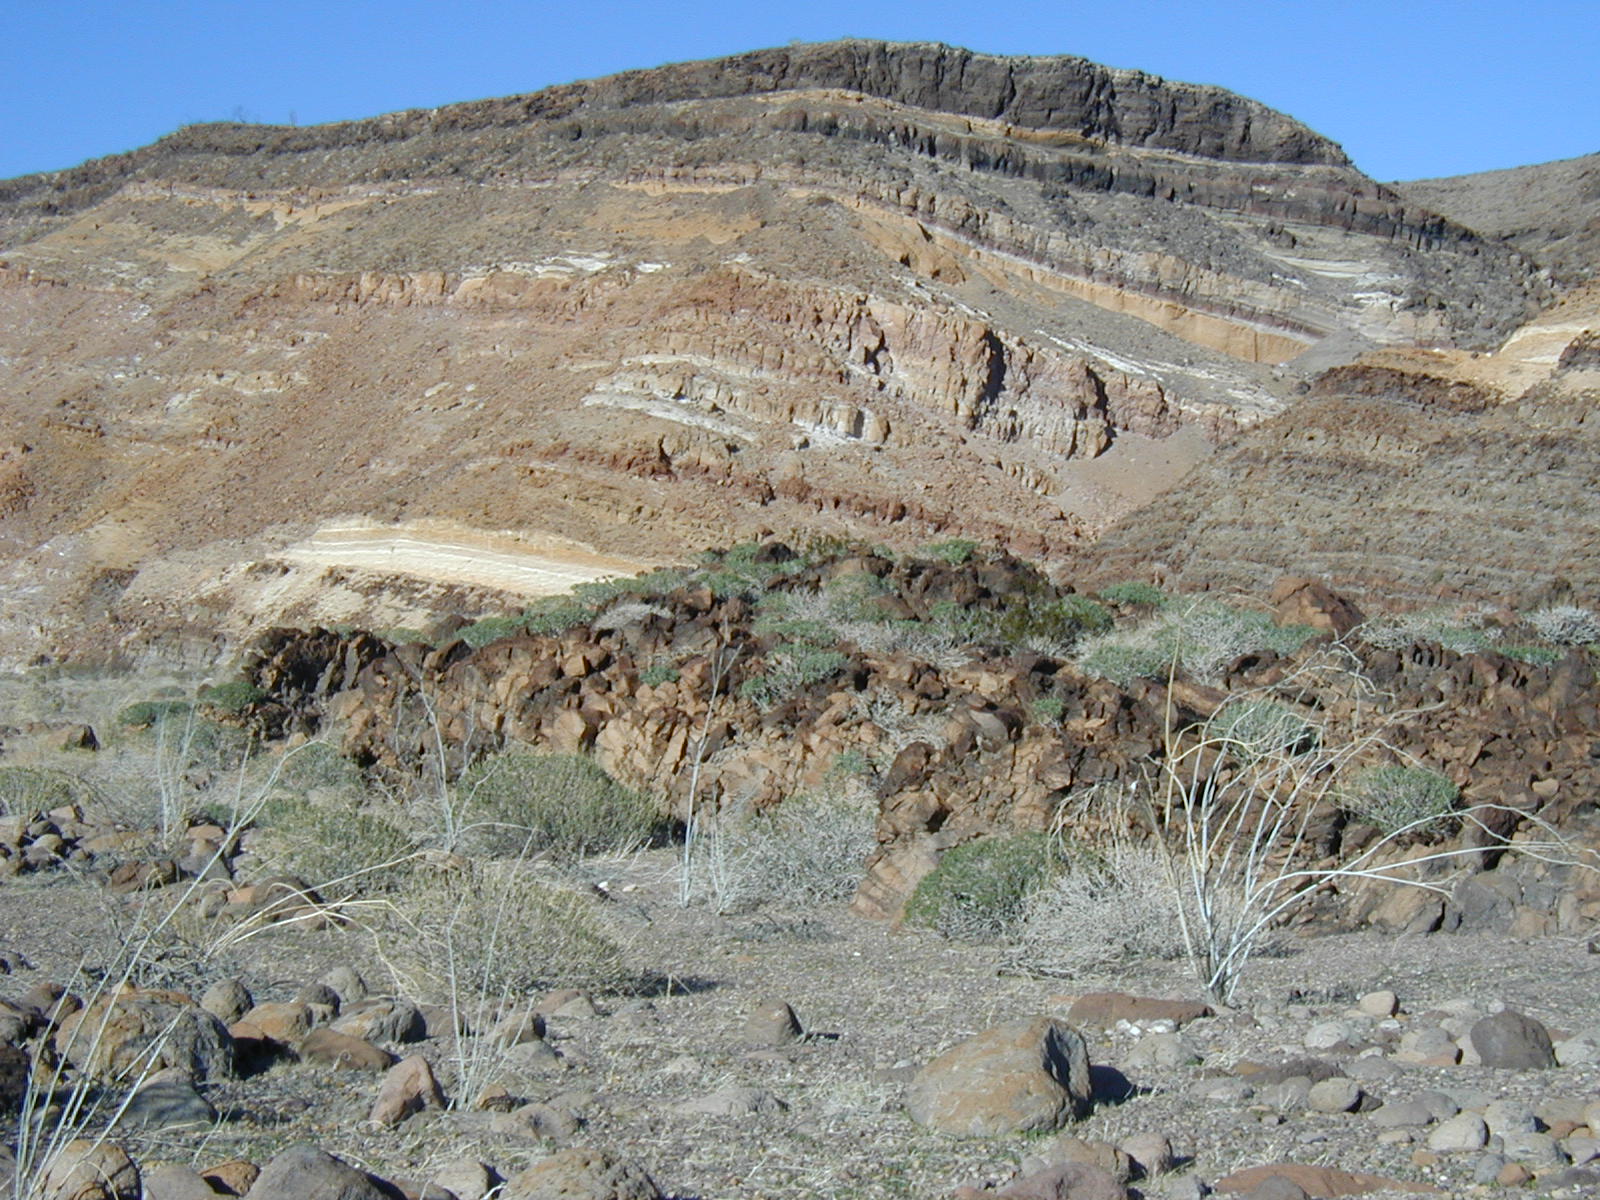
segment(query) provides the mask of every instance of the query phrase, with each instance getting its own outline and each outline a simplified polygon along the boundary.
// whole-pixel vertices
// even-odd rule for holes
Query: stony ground
[[[223,1118],[203,1135],[146,1135],[129,1143],[136,1158],[207,1166],[237,1157],[262,1162],[293,1142],[310,1141],[386,1178],[416,1180],[461,1157],[488,1163],[506,1177],[569,1144],[601,1147],[642,1164],[666,1194],[681,1197],[942,1196],[963,1185],[1004,1186],[1026,1161],[1051,1157],[1058,1143],[1043,1134],[963,1141],[919,1128],[902,1111],[909,1080],[927,1060],[989,1026],[1038,1013],[1065,1016],[1078,993],[1108,987],[1154,996],[1194,995],[1179,963],[1131,963],[1115,973],[1066,981],[1013,978],[999,972],[1000,950],[862,922],[837,905],[795,911],[771,906],[731,915],[678,905],[677,860],[669,850],[587,865],[638,964],[663,981],[646,996],[593,994],[548,1016],[547,1053],[509,1055],[498,1074],[516,1099],[547,1104],[534,1119],[461,1108],[421,1113],[388,1130],[368,1123],[379,1075],[287,1061],[202,1089]],[[1146,1195],[1187,1196],[1241,1168],[1286,1161],[1371,1172],[1413,1187],[1473,1195],[1525,1161],[1535,1193],[1589,1195],[1595,1185],[1557,1161],[1590,1153],[1581,1110],[1600,1099],[1600,1064],[1526,1070],[1404,1063],[1422,1030],[1511,1006],[1546,1024],[1558,1040],[1600,1030],[1599,960],[1580,942],[1496,937],[1337,935],[1303,941],[1255,964],[1232,1009],[1172,1032],[1086,1030],[1092,1063],[1118,1068],[1135,1094],[1117,1099],[1102,1072],[1095,1111],[1067,1134],[1115,1144],[1142,1132],[1168,1136],[1179,1159],[1176,1171],[1134,1183]],[[0,947],[13,968],[0,993],[14,997],[41,980],[67,979],[83,957],[109,956],[118,911],[138,902],[60,870],[0,883]],[[287,1001],[336,967],[353,966],[377,995],[395,988],[384,957],[395,948],[357,929],[272,932],[195,969],[192,992],[236,975],[258,1001]],[[1514,1144],[1441,1152],[1439,1123],[1388,1126],[1382,1112],[1313,1112],[1303,1084],[1261,1072],[1311,1055],[1391,1109],[1420,1096],[1437,1111],[1490,1109],[1490,1133]],[[746,1022],[776,1000],[792,1004],[806,1035],[789,1044],[751,1045]],[[448,1035],[388,1049],[427,1056],[452,1101],[459,1085]],[[1384,988],[1398,993],[1400,1014],[1387,1020],[1359,1013],[1358,998]],[[1564,1140],[1531,1143],[1513,1127],[1537,1121]],[[1559,1042],[1576,1059],[1582,1042]],[[1299,1063],[1289,1075],[1321,1072]]]

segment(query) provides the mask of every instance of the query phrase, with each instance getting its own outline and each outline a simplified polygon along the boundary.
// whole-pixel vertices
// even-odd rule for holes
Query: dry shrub
[[[461,848],[475,854],[512,858],[541,853],[560,859],[599,853],[627,852],[646,844],[659,834],[663,824],[652,800],[617,783],[591,759],[581,755],[506,751],[484,759],[469,770],[457,789],[456,812],[462,831]]]
[[[398,927],[390,961],[411,995],[446,1003],[475,1006],[482,998],[506,998],[555,987],[572,987],[615,992],[635,989],[645,978],[630,959],[622,932],[597,897],[537,876],[525,862],[480,861],[428,877],[418,873],[408,894],[395,905]]]

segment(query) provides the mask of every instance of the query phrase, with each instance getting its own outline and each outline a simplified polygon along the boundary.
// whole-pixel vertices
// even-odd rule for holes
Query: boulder
[[[408,1117],[427,1108],[444,1108],[444,1097],[427,1060],[415,1053],[392,1067],[385,1075],[369,1117],[374,1124],[391,1127],[399,1124]]]
[[[1087,1113],[1093,1097],[1086,1043],[1081,1034],[1061,1020],[1042,1016],[999,1025],[966,1041],[927,1064],[912,1081],[906,1110],[917,1123],[949,1134],[978,1137],[1054,1130]]]
[[[300,1045],[298,1053],[303,1061],[323,1064],[350,1070],[380,1071],[388,1069],[394,1062],[394,1055],[368,1041],[325,1027],[313,1030]]]
[[[1470,1028],[1470,1041],[1483,1066],[1516,1069],[1539,1069],[1556,1067],[1556,1059],[1550,1035],[1542,1023],[1514,1010],[1507,1009],[1480,1019]]]
[[[1091,992],[1078,997],[1070,1007],[1067,1019],[1075,1025],[1108,1030],[1114,1028],[1121,1020],[1133,1025],[1148,1025],[1158,1021],[1169,1021],[1176,1030],[1191,1021],[1213,1015],[1213,1010],[1202,1002],[1137,996],[1120,992]]]
[[[235,1073],[233,1038],[219,1019],[193,1004],[189,996],[178,992],[128,989],[114,996],[103,996],[60,1022],[54,1038],[55,1051],[77,1068],[97,1076],[135,1076],[170,1067],[182,1067],[197,1081],[232,1077]]]
[[[786,1045],[799,1041],[804,1035],[802,1027],[792,1007],[786,1002],[780,1000],[765,1003],[757,1007],[746,1020],[741,1032],[741,1041],[747,1045],[757,1047],[770,1047]]]
[[[1255,1195],[1261,1186],[1275,1177],[1285,1180],[1300,1189],[1304,1195],[1315,1198],[1330,1198],[1388,1191],[1433,1193],[1441,1190],[1425,1183],[1408,1182],[1366,1173],[1345,1171],[1337,1168],[1294,1163],[1277,1163],[1254,1167],[1235,1172],[1216,1181],[1214,1188],[1216,1192]]]
[[[92,1139],[75,1139],[63,1146],[45,1168],[35,1193],[39,1200],[139,1200],[141,1189],[140,1173],[128,1154],[118,1144]]]
[[[660,1200],[661,1193],[645,1171],[634,1163],[619,1159],[604,1151],[588,1148],[569,1148],[509,1179],[499,1194],[499,1200]]]
[[[391,1200],[393,1193],[362,1172],[313,1146],[301,1144],[292,1146],[271,1160],[263,1169],[248,1193],[248,1200]]]

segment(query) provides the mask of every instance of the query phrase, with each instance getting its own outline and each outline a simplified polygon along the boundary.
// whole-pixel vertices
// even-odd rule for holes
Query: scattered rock
[[[426,1059],[415,1053],[392,1067],[385,1075],[368,1119],[375,1124],[388,1127],[396,1126],[410,1116],[427,1108],[444,1108],[444,1096]]]
[[[38,1188],[39,1200],[139,1200],[141,1188],[140,1172],[126,1152],[115,1143],[90,1139],[74,1139],[63,1146],[44,1170]]]
[[[546,1020],[535,1007],[529,1006],[515,1010],[501,1017],[490,1030],[487,1036],[492,1044],[499,1047],[506,1047],[543,1039],[546,1034]]]
[[[298,1052],[302,1060],[353,1070],[380,1071],[388,1069],[394,1062],[394,1056],[387,1051],[363,1039],[324,1026],[312,1031],[300,1045]]]
[[[76,1067],[98,1076],[134,1077],[170,1066],[182,1067],[197,1081],[231,1077],[235,1072],[233,1041],[226,1027],[213,1015],[192,1004],[188,996],[178,992],[131,989],[112,997],[103,997],[61,1021],[54,1038],[55,1050]]]
[[[238,979],[225,979],[212,984],[202,995],[200,1007],[215,1016],[225,1024],[230,1025],[239,1020],[253,1007],[253,1000],[247,988]]]
[[[1087,1112],[1093,1098],[1087,1051],[1082,1035],[1065,1023],[1047,1016],[1012,1022],[981,1033],[940,1056],[919,1072],[911,1085],[906,1111],[919,1123],[942,1132],[975,1137],[1054,1130]]]
[[[804,1036],[802,1027],[792,1007],[784,1001],[773,1001],[760,1006],[749,1015],[741,1031],[741,1041],[748,1046],[767,1047],[788,1045],[800,1040]]]
[[[1147,1179],[1170,1172],[1176,1163],[1171,1141],[1163,1134],[1147,1132],[1131,1136],[1118,1144],[1118,1148],[1129,1157],[1137,1175]]]
[[[419,1010],[413,1005],[403,1000],[378,1000],[367,1002],[344,1014],[329,1026],[335,1030],[376,1043],[404,1044],[421,1040],[426,1034],[426,1025]]]
[[[143,1200],[216,1200],[217,1194],[203,1178],[188,1168],[174,1164],[166,1164],[142,1170]]]
[[[1371,1113],[1370,1118],[1375,1125],[1385,1129],[1422,1127],[1431,1123],[1434,1118],[1427,1106],[1415,1100],[1384,1104]]]
[[[497,1175],[487,1165],[472,1159],[459,1159],[442,1165],[431,1172],[425,1182],[439,1188],[445,1189],[459,1200],[482,1200],[498,1181]]]
[[[311,1030],[314,1024],[311,1009],[307,1004],[298,1002],[270,1002],[255,1005],[239,1019],[255,1028],[267,1039],[285,1046],[296,1046]]]
[[[1200,1002],[1135,996],[1120,992],[1094,992],[1079,996],[1071,1005],[1067,1018],[1071,1023],[1088,1028],[1111,1030],[1120,1021],[1142,1026],[1158,1021],[1170,1021],[1175,1030],[1192,1021],[1214,1015],[1211,1007]]]
[[[1308,1092],[1307,1103],[1312,1110],[1325,1113],[1345,1113],[1353,1111],[1362,1101],[1362,1090],[1353,1080],[1340,1076],[1321,1081],[1311,1086]]]
[[[767,1089],[736,1085],[723,1088],[709,1095],[680,1104],[675,1111],[687,1115],[710,1115],[728,1117],[743,1117],[785,1111],[788,1106]]]
[[[1478,1020],[1471,1028],[1470,1040],[1483,1066],[1523,1070],[1555,1067],[1556,1063],[1552,1042],[1547,1030],[1540,1022],[1512,1009],[1506,1009]]]
[[[186,1128],[209,1128],[217,1119],[216,1110],[197,1090],[182,1070],[168,1070],[141,1085],[129,1100],[116,1122],[119,1129],[141,1128],[153,1131]]]
[[[1391,990],[1380,990],[1363,995],[1357,1002],[1358,1009],[1365,1015],[1377,1018],[1386,1018],[1394,1015],[1399,1009],[1398,996]]]
[[[660,1200],[661,1193],[642,1168],[600,1150],[585,1148],[569,1148],[509,1179],[499,1194],[499,1200]]]
[[[269,1162],[249,1190],[249,1200],[392,1200],[393,1193],[382,1187],[366,1174],[315,1147],[303,1144],[290,1147]]]
[[[1434,1192],[1440,1190],[1430,1185],[1398,1180],[1376,1175],[1297,1163],[1279,1163],[1254,1167],[1233,1173],[1216,1181],[1214,1187],[1217,1192],[1240,1193],[1254,1197],[1262,1184],[1275,1177],[1286,1180],[1300,1189],[1303,1195],[1320,1198],[1357,1195],[1377,1191]]]
[[[1488,1130],[1483,1118],[1471,1112],[1460,1114],[1442,1122],[1430,1133],[1427,1142],[1429,1150],[1446,1153],[1480,1150],[1487,1144]]]

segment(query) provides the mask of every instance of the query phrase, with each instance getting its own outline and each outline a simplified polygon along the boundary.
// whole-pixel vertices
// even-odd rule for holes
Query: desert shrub
[[[284,756],[278,767],[276,787],[291,792],[304,792],[318,788],[350,791],[359,789],[364,782],[361,770],[354,761],[342,754],[328,742],[317,741],[303,744]]]
[[[1036,698],[1029,707],[1034,718],[1042,723],[1050,724],[1059,722],[1065,710],[1065,702],[1061,697],[1050,695]]]
[[[739,695],[763,708],[770,708],[802,690],[833,676],[850,661],[845,654],[803,642],[786,642],[776,647],[765,656],[765,671],[748,677],[740,686]]]
[[[791,907],[847,900],[860,882],[867,857],[875,850],[876,808],[863,789],[843,784],[814,794],[793,797],[765,812],[725,818],[731,821],[723,851],[728,882],[718,901],[724,908],[771,902]]]
[[[763,555],[761,543],[740,543],[720,553],[710,552],[702,557],[703,569],[702,580],[719,600],[739,596],[754,600],[777,580],[802,568],[804,564],[800,558]]]
[[[1355,773],[1341,799],[1348,811],[1371,822],[1386,836],[1405,830],[1422,834],[1437,832],[1445,826],[1459,796],[1459,788],[1445,776],[1425,768],[1396,765],[1374,767]]]
[[[1305,625],[1278,625],[1268,613],[1239,608],[1216,601],[1200,601],[1181,606],[1169,604],[1150,620],[1130,630],[1113,630],[1085,639],[1077,658],[1082,669],[1125,685],[1137,676],[1163,677],[1174,663],[1194,678],[1214,684],[1229,664],[1243,655],[1269,650],[1281,654],[1293,653],[1316,632]]]
[[[862,571],[845,575],[832,580],[825,589],[827,615],[831,620],[846,622],[873,622],[886,620],[886,613],[875,601],[882,597],[892,595],[895,590],[891,584],[869,572]]]
[[[521,616],[506,616],[502,615],[483,618],[458,630],[456,636],[473,648],[478,648],[500,639],[514,636],[526,629]]]
[[[17,815],[28,816],[83,801],[91,790],[83,781],[65,772],[46,768],[6,766],[0,768],[0,815]]]
[[[140,701],[127,705],[117,715],[117,724],[132,728],[148,728],[168,718],[186,716],[193,708],[189,701],[162,699]]]
[[[266,698],[267,694],[263,689],[246,679],[238,678],[202,690],[199,695],[202,702],[222,712],[237,714]]]
[[[475,852],[504,858],[543,853],[558,858],[574,858],[589,854],[632,850],[648,842],[660,832],[661,822],[650,799],[619,784],[589,757],[572,754],[537,754],[511,750],[486,757],[469,769],[457,787],[456,809],[464,846]]]
[[[1108,611],[1090,598],[1076,594],[1068,594],[1052,600],[1026,599],[1007,605],[994,619],[994,635],[1002,644],[1012,647],[1027,647],[1050,653],[1062,653],[1074,646],[1086,635],[1103,632],[1111,627],[1112,621]]]
[[[636,987],[643,979],[626,952],[620,930],[609,921],[597,898],[538,878],[523,861],[487,861],[428,877],[419,874],[396,909],[400,928],[394,958],[409,995],[474,1009],[481,998],[500,1000],[558,986],[615,992]]]
[[[1145,958],[1179,959],[1186,951],[1178,920],[1179,894],[1166,870],[1162,854],[1156,848],[1117,844],[1101,855],[1076,855],[1068,867],[1026,897],[1009,956],[1013,964],[1032,973],[1066,977],[1129,960]]]
[[[640,682],[648,686],[654,687],[666,683],[677,682],[680,677],[680,671],[669,664],[657,663],[645,667],[640,673]]]
[[[1044,834],[1026,833],[983,837],[945,852],[937,867],[919,882],[905,908],[905,923],[933,929],[951,938],[982,939],[1005,935],[1021,917],[1030,894],[1047,881],[1060,864],[1053,840]]]
[[[562,633],[589,620],[593,615],[593,611],[589,606],[568,597],[557,597],[528,606],[521,618],[522,627],[530,633],[537,635],[552,635]]]
[[[1108,585],[1098,593],[1099,598],[1106,603],[1128,606],[1160,607],[1169,599],[1163,591],[1151,584],[1137,581],[1126,581]]]
[[[1417,642],[1434,643],[1457,653],[1467,654],[1490,648],[1500,636],[1500,630],[1487,625],[1482,614],[1432,608],[1407,613],[1387,614],[1371,619],[1358,630],[1361,640],[1380,649],[1401,650]]]
[[[1539,638],[1559,646],[1585,645],[1600,642],[1600,619],[1591,609],[1574,605],[1556,605],[1538,609],[1527,617],[1527,623]]]
[[[1539,666],[1547,666],[1559,661],[1563,655],[1561,651],[1547,645],[1531,645],[1519,643],[1497,643],[1495,649],[1498,653],[1517,661]]]
[[[1262,698],[1236,700],[1220,707],[1207,724],[1209,733],[1224,740],[1234,754],[1249,762],[1268,755],[1301,753],[1314,747],[1317,736],[1316,726],[1295,710],[1279,702]]]
[[[332,885],[332,892],[347,893],[391,890],[406,882],[415,841],[390,814],[364,802],[358,794],[312,800],[304,796],[279,791],[266,800],[256,817],[257,829],[249,845],[274,871],[299,877],[319,891]]]
[[[972,558],[977,549],[977,542],[965,539],[949,539],[920,547],[919,554],[952,565],[963,565]]]

